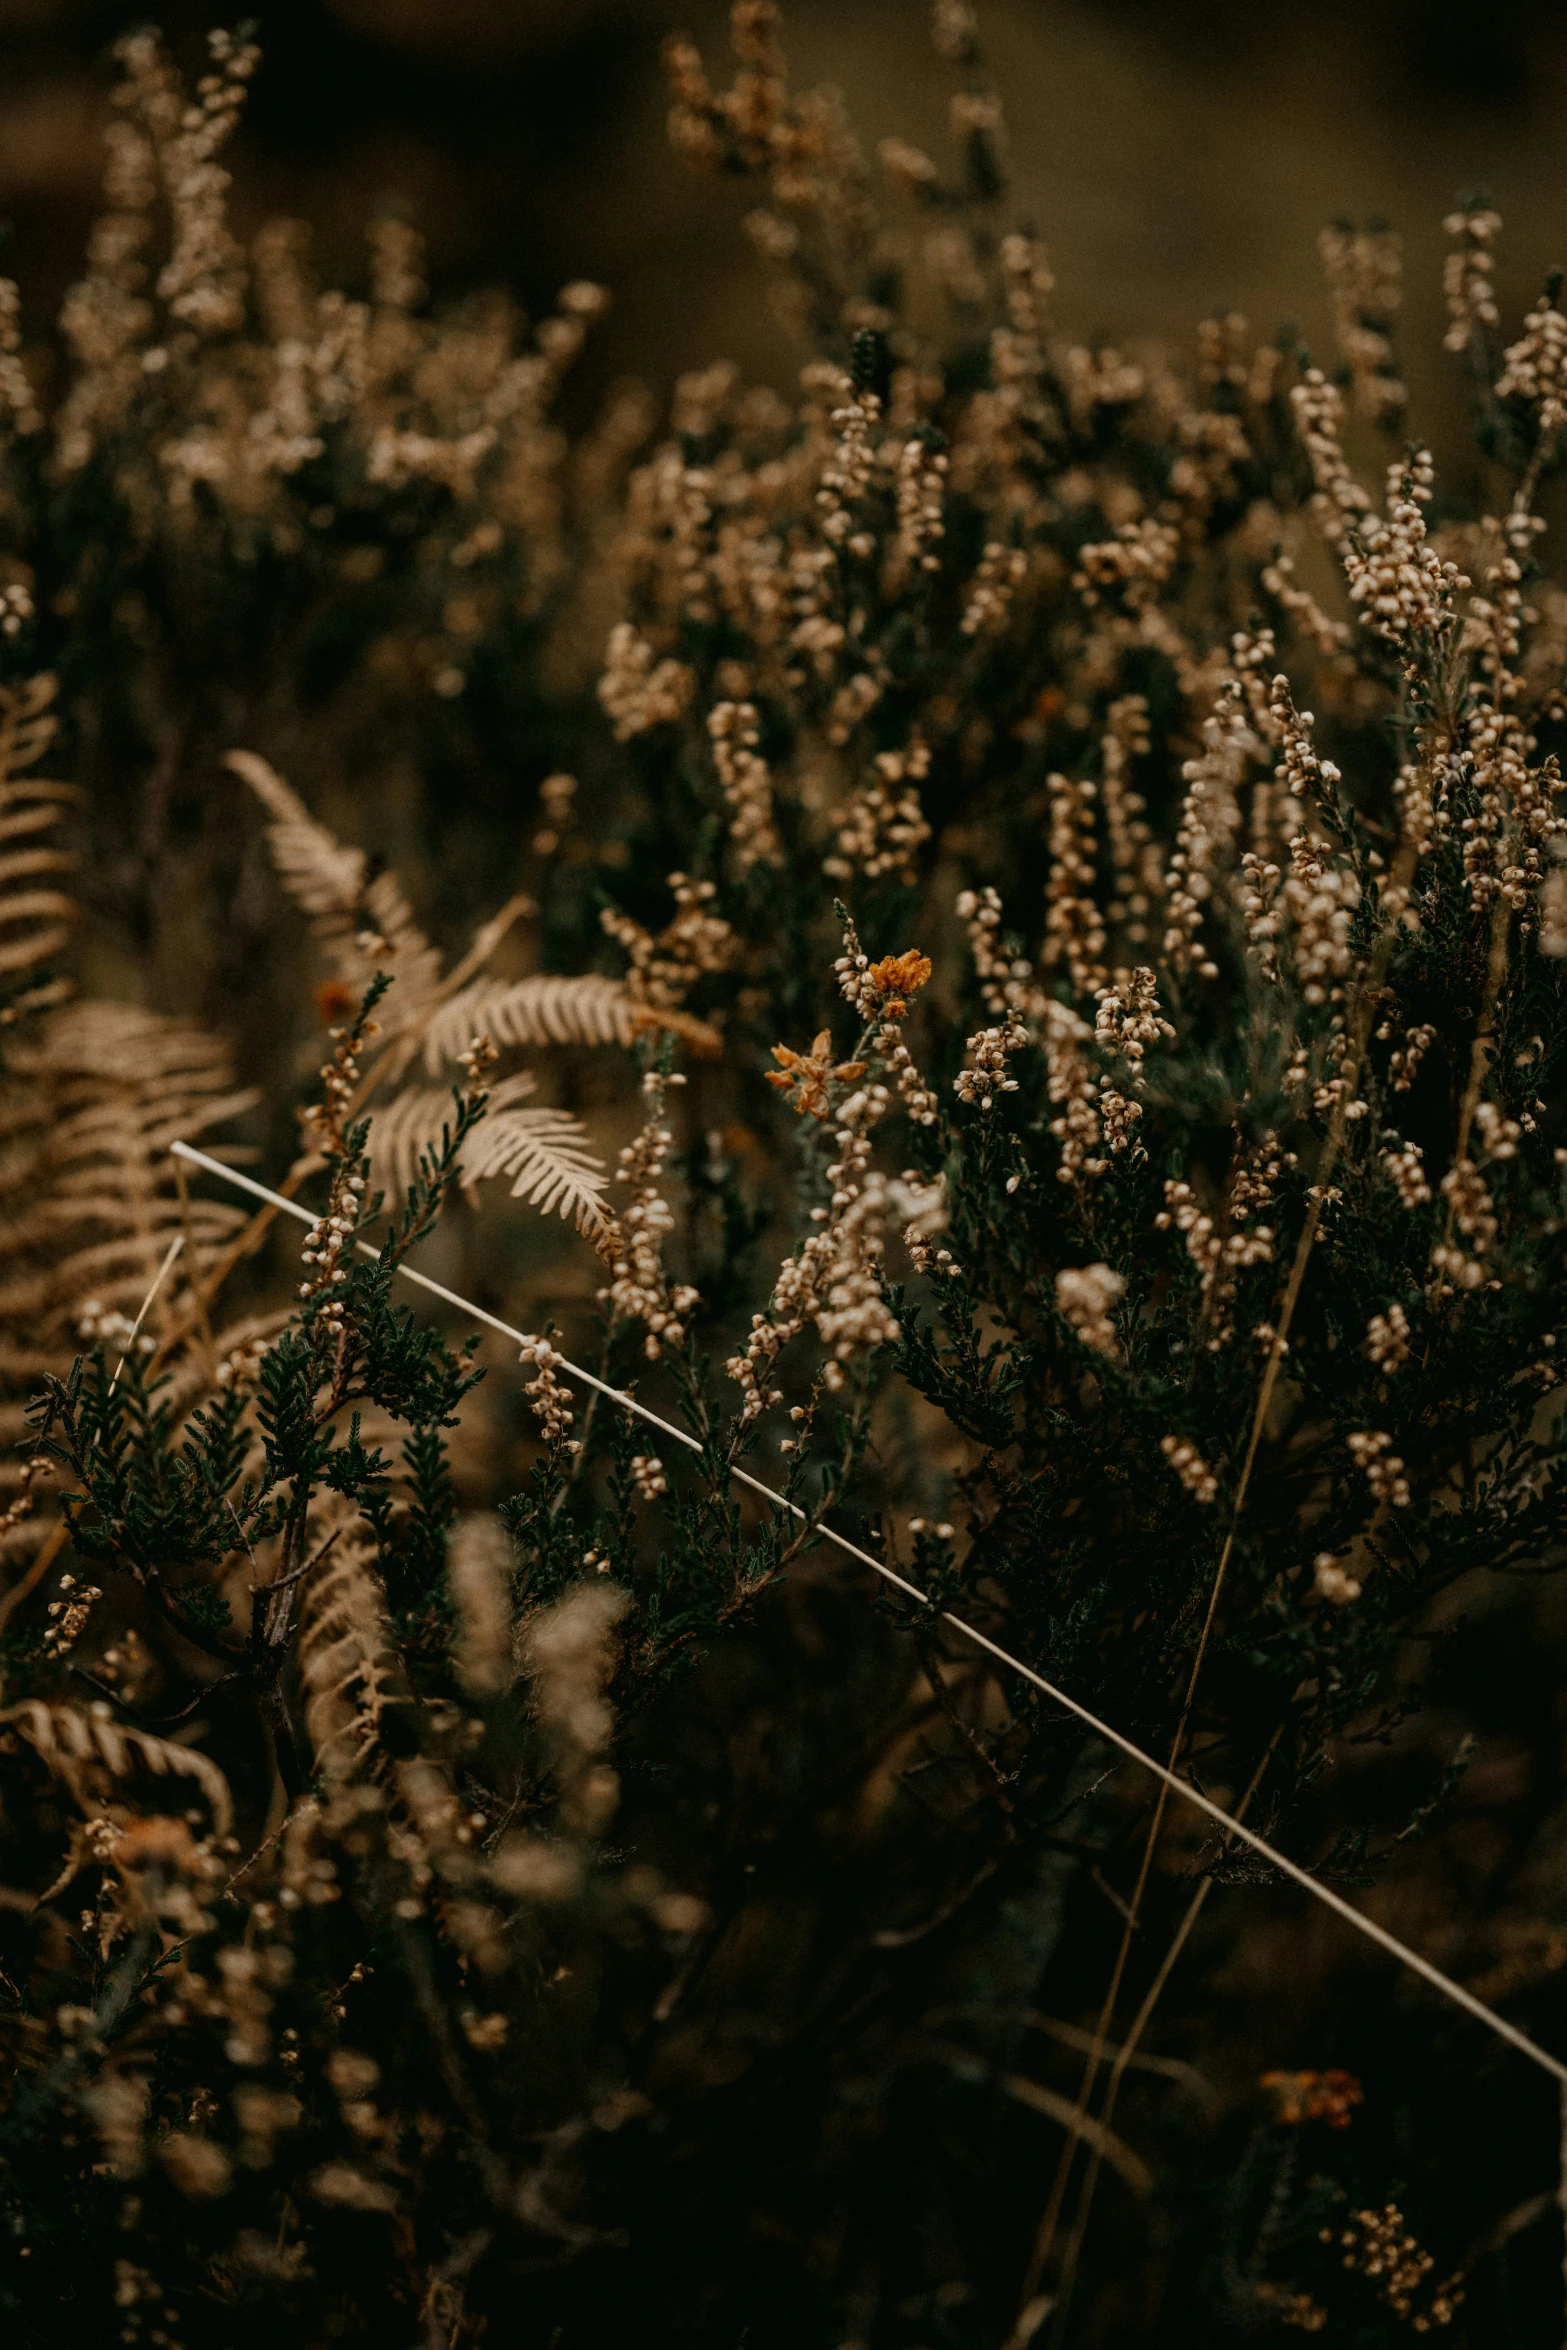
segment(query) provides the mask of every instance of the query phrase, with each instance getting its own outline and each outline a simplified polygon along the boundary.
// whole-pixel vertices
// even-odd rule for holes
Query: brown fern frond
[[[398,1094],[373,1113],[369,1145],[373,1181],[397,1203],[416,1179],[421,1154],[438,1152],[456,1117],[452,1087],[411,1087]],[[504,1109],[534,1091],[534,1079],[524,1072],[493,1085],[490,1095],[491,1112]],[[473,1153],[472,1137],[463,1154],[466,1180]]]
[[[292,788],[259,755],[238,749],[225,754],[225,765],[248,785],[269,813],[268,840],[283,887],[308,916],[335,972],[357,995],[367,988],[377,969],[391,969],[396,983],[380,1017],[390,1031],[402,1030],[418,1018],[436,995],[440,985],[440,959],[416,921],[398,882],[387,872],[367,881],[369,861],[363,850],[345,846],[309,812]]]
[[[67,943],[77,911],[74,899],[51,881],[70,870],[74,860],[47,840],[64,807],[81,797],[74,786],[25,774],[52,741],[56,723],[49,709],[56,690],[56,680],[45,673],[16,688],[0,688],[0,981],[16,979],[49,963]],[[54,1000],[63,990],[63,983],[48,990],[42,1000]]]
[[[462,1053],[476,1034],[486,1034],[497,1046],[562,1044],[629,1046],[639,1029],[639,1010],[620,981],[597,973],[574,977],[541,974],[509,982],[482,979],[443,1004],[424,1031],[425,1067],[433,1076]]]
[[[631,1045],[639,1034],[656,1027],[681,1036],[694,1050],[708,1058],[722,1050],[717,1030],[688,1014],[655,1008],[631,996],[622,982],[598,973],[575,976],[539,974],[515,981],[479,981],[448,1000],[431,1018],[423,1036],[426,1068],[432,1075],[457,1058],[476,1034],[487,1034],[496,1045]]]
[[[340,1783],[373,1763],[377,1752],[379,1723],[385,1703],[402,1694],[379,1581],[374,1571],[375,1546],[369,1528],[345,1503],[333,1500],[321,1514],[317,1540],[336,1534],[332,1550],[319,1571],[306,1581],[300,1615],[298,1662],[304,1697],[304,1724],[319,1768],[327,1782]]]
[[[235,1089],[225,1047],[201,1028],[133,1005],[88,1001],[68,1004],[46,1014],[8,1053],[3,1143],[0,1147],[0,1494],[16,1484],[14,1441],[22,1434],[25,1400],[44,1371],[63,1369],[79,1347],[77,1320],[88,1302],[109,1313],[135,1317],[176,1233],[187,1237],[186,1279],[201,1272],[244,1220],[236,1204],[193,1196],[183,1210],[168,1145],[177,1138],[193,1138],[245,1110],[255,1096]],[[156,1324],[177,1296],[171,1281],[158,1299]],[[21,1540],[35,1539],[41,1522],[34,1518]]]
[[[570,1113],[554,1108],[519,1109],[512,1106],[533,1090],[534,1079],[524,1071],[494,1085],[485,1118],[463,1147],[463,1183],[469,1187],[497,1175],[513,1177],[512,1193],[545,1213],[571,1217],[585,1234],[600,1230],[604,1221],[604,1168],[591,1151],[586,1131]],[[376,1113],[371,1126],[370,1152],[374,1181],[397,1197],[415,1180],[420,1153],[437,1151],[455,1116],[452,1091],[445,1088],[409,1088]]]
[[[113,1797],[114,1786],[143,1775],[186,1778],[200,1787],[216,1834],[226,1834],[233,1818],[228,1780],[213,1762],[194,1748],[181,1746],[78,1707],[27,1700],[0,1710],[0,1732],[9,1731],[28,1743],[43,1764],[83,1808],[99,1808]]]
[[[497,1176],[512,1177],[512,1196],[526,1200],[542,1213],[573,1218],[579,1231],[591,1237],[603,1230],[607,1215],[603,1194],[606,1179],[601,1162],[586,1147],[586,1132],[572,1115],[551,1107],[505,1111],[486,1119],[468,1149],[464,1175],[468,1185]]]

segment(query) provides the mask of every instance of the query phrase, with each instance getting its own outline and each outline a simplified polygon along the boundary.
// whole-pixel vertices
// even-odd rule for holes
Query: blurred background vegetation
[[[1315,236],[1331,217],[1385,215],[1407,238],[1405,333],[1416,412],[1456,393],[1439,360],[1441,220],[1460,184],[1482,184],[1508,223],[1500,280],[1504,316],[1522,307],[1563,244],[1560,123],[1567,90],[1567,16],[1544,0],[1382,0],[1370,8],[1339,0],[990,0],[982,14],[995,83],[1007,93],[1016,207],[1046,240],[1066,305],[1083,331],[1181,342],[1214,306],[1239,308],[1264,332],[1288,317],[1326,338]],[[369,212],[402,206],[427,236],[435,297],[506,282],[536,314],[568,277],[593,277],[612,289],[616,307],[574,377],[571,396],[589,410],[617,374],[663,381],[722,352],[749,373],[788,378],[799,358],[756,296],[763,267],[735,230],[752,196],[684,173],[666,149],[658,44],[676,26],[723,55],[724,0],[284,0],[257,16],[266,59],[233,151],[236,225],[245,233],[280,211],[312,220],[323,281],[353,289],[365,274],[363,226]],[[136,18],[126,0],[0,0],[0,215],[14,223],[13,269],[39,332],[74,275],[99,198],[112,43]],[[889,133],[939,144],[948,83],[928,41],[925,0],[795,0],[786,30],[797,83],[837,82],[868,151]],[[189,69],[197,67],[212,0],[166,0],[155,15]]]

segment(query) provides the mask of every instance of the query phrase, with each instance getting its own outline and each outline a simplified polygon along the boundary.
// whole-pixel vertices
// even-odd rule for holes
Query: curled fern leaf
[[[106,1783],[128,1781],[142,1774],[158,1777],[182,1777],[196,1783],[205,1798],[216,1834],[226,1834],[232,1819],[231,1795],[225,1775],[211,1760],[193,1748],[178,1745],[78,1707],[27,1700],[0,1710],[0,1728],[21,1737],[80,1805],[96,1807],[106,1800]]]

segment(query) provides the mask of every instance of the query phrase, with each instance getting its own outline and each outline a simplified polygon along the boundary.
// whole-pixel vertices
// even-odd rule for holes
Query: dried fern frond
[[[333,1500],[320,1515],[318,1540],[336,1532],[332,1550],[320,1569],[306,1581],[300,1615],[298,1662],[304,1697],[304,1723],[319,1770],[329,1783],[340,1783],[373,1762],[382,1710],[387,1700],[400,1694],[400,1677],[388,1633],[381,1589],[374,1571],[374,1543],[368,1527],[344,1503]]]
[[[416,1179],[421,1154],[438,1152],[456,1114],[451,1087],[411,1087],[398,1094],[373,1113],[369,1144],[373,1183],[397,1203]],[[491,1115],[533,1092],[535,1079],[525,1072],[493,1085],[490,1095]],[[464,1152],[465,1178],[471,1165],[474,1145],[471,1139]]]
[[[432,1076],[457,1059],[476,1034],[486,1034],[496,1046],[583,1045],[631,1045],[639,1028],[639,1010],[620,981],[598,973],[575,977],[541,974],[510,982],[483,980],[461,991],[438,1009],[430,1021],[424,1035],[425,1066]]]
[[[193,1196],[183,1211],[169,1146],[175,1139],[195,1137],[243,1112],[256,1097],[235,1087],[225,1046],[198,1026],[133,1005],[88,1001],[57,1007],[8,1052],[4,1114],[0,1121],[0,1493],[13,1488],[17,1474],[10,1443],[21,1436],[25,1398],[45,1372],[63,1369],[78,1348],[77,1319],[87,1302],[134,1318],[176,1233],[187,1237],[187,1276],[198,1273],[245,1219],[236,1204]]]
[[[309,812],[292,788],[259,755],[237,749],[225,755],[225,764],[249,786],[269,813],[268,841],[284,889],[308,916],[336,974],[357,993],[363,992],[378,968],[391,968],[396,984],[380,1017],[390,1031],[404,1030],[427,1009],[441,987],[440,959],[416,921],[398,882],[387,872],[367,881],[369,861],[363,850],[345,846]],[[373,936],[391,951],[360,944],[363,938]]]
[[[197,1749],[177,1745],[82,1708],[27,1700],[0,1710],[0,1733],[10,1732],[24,1740],[82,1808],[98,1808],[113,1798],[113,1785],[144,1775],[187,1778],[201,1788],[216,1834],[226,1834],[232,1822],[232,1803],[227,1780],[221,1770]]]
[[[81,797],[73,785],[25,774],[52,741],[56,722],[48,710],[56,691],[56,679],[45,673],[16,688],[0,687],[0,982],[18,980],[50,963],[67,942],[78,911],[74,899],[50,879],[71,870],[73,859],[46,840],[64,807]],[[34,1002],[56,1000],[66,984],[61,981]]]
[[[476,1034],[488,1035],[496,1045],[631,1045],[639,1034],[656,1027],[681,1036],[694,1051],[710,1058],[722,1049],[717,1030],[688,1014],[658,1009],[634,998],[619,979],[592,973],[579,976],[538,974],[510,982],[482,980],[456,994],[434,1012],[424,1032],[426,1070],[433,1075],[458,1057]]]
[[[547,1213],[573,1219],[582,1233],[596,1233],[604,1225],[604,1164],[592,1153],[587,1132],[572,1114],[555,1108],[518,1109],[512,1106],[533,1090],[534,1079],[524,1071],[493,1086],[488,1113],[463,1148],[463,1181],[466,1188],[497,1175],[512,1177],[512,1193]],[[397,1197],[415,1180],[420,1153],[437,1151],[454,1115],[452,1092],[445,1088],[409,1088],[376,1113],[371,1126],[370,1153],[374,1181]]]
[[[607,1213],[602,1196],[606,1179],[602,1163],[586,1147],[586,1132],[571,1114],[551,1107],[504,1111],[485,1120],[468,1149],[464,1178],[469,1185],[498,1175],[512,1178],[512,1196],[524,1199],[543,1213],[573,1218],[579,1231],[591,1238],[603,1229]]]

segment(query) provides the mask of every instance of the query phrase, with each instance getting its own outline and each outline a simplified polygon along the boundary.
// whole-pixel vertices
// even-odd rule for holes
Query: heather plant
[[[13,333],[4,374],[13,550],[0,745],[8,1225],[0,1306],[15,1453],[4,1530],[0,1988],[13,2081],[0,2125],[8,2313],[19,2339],[237,2345],[287,2322],[309,2343],[1176,2344],[1287,2335],[1544,2343],[1559,2324],[1558,2119],[1551,2091],[1474,2007],[1557,2065],[1560,1487],[1567,596],[1544,567],[1567,355],[1555,280],[1507,343],[1492,288],[1496,214],[1467,197],[1449,220],[1448,341],[1475,391],[1473,509],[1405,426],[1392,232],[1325,233],[1332,355],[1212,317],[1191,360],[1085,346],[1056,325],[1044,246],[1008,212],[1006,124],[968,7],[940,0],[933,32],[954,76],[951,161],[886,141],[875,177],[832,93],[792,90],[769,0],[739,0],[732,87],[671,42],[672,141],[689,163],[758,181],[747,228],[809,352],[794,399],[717,363],[566,443],[547,409],[600,294],[575,287],[527,345],[496,307],[429,317],[410,232],[379,228],[368,304],[308,287],[294,231],[236,245],[217,157],[257,55],[235,35],[192,97],[151,35],[125,43],[110,190],[50,407]],[[246,872],[269,1001],[329,1031],[309,1081],[276,1038],[247,1064],[173,1000],[155,1010],[73,992],[66,827],[93,875],[125,814],[102,806],[107,745],[164,811],[200,789],[203,827],[266,844],[276,886]],[[370,783],[394,736],[430,810],[496,753],[426,728],[476,703],[532,729],[510,779],[511,866],[392,872]],[[1355,1949],[1309,1890],[1357,1903],[1468,1993],[1468,2014]],[[237,865],[179,847],[216,927]],[[71,783],[40,782],[54,686],[59,674]],[[213,674],[217,615],[263,649]],[[95,670],[103,601],[142,615]],[[1165,1770],[1130,1766],[1053,1689]]]

